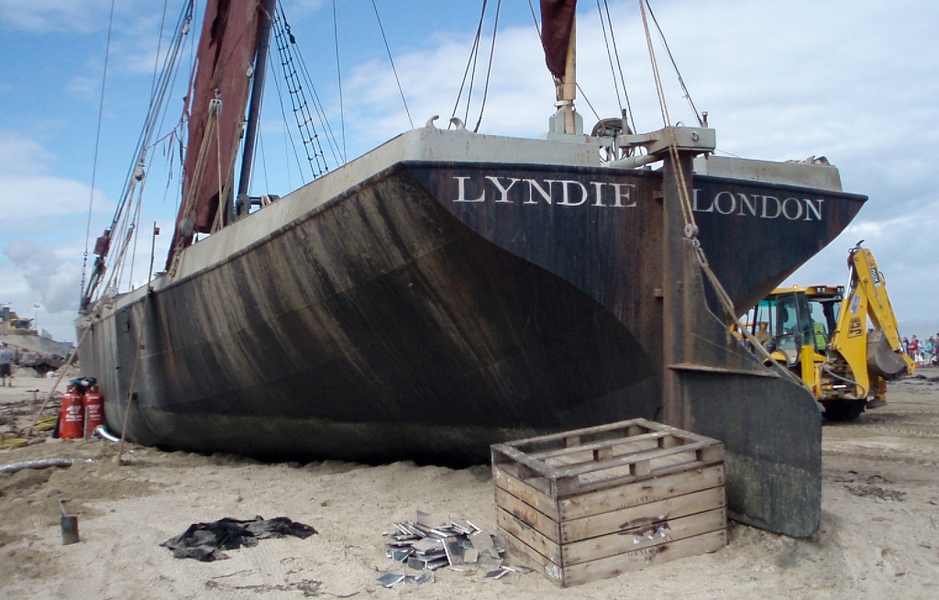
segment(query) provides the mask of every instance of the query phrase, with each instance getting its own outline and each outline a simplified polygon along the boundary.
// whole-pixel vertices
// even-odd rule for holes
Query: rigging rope
[[[315,87],[310,83],[310,87],[312,94],[314,109],[325,129],[327,142],[333,155],[333,158],[338,166],[346,163],[345,148],[340,150],[338,142],[327,116],[326,111]],[[303,75],[308,82],[312,81],[301,53],[297,53]]]
[[[686,86],[681,75],[680,71],[669,47],[663,31],[658,23],[653,11],[647,0],[645,1],[650,15],[659,33],[663,45],[676,73],[677,78],[685,97],[688,101],[691,108],[698,122],[699,126],[704,127],[704,123],[694,104],[689,91]]]
[[[478,53],[488,0],[483,0],[480,18],[468,61],[451,116],[451,118],[456,116],[464,90],[467,86],[467,78],[470,74],[472,68],[472,76],[470,79],[466,102],[467,106],[464,115],[464,122],[468,120],[468,115],[470,106],[472,89]]]
[[[337,13],[336,0],[333,0],[333,11],[335,50],[338,86],[340,110],[340,116],[341,132],[343,149],[342,153],[343,157],[347,156],[346,147],[346,141],[344,115],[344,111],[340,62]]]
[[[613,58],[613,53],[610,47],[607,31],[607,25],[604,19],[604,14],[601,5],[601,0],[597,0],[598,14],[608,57],[608,60],[613,80],[617,103],[620,110],[620,114],[623,114],[623,104],[620,97],[619,87],[619,83],[616,77],[616,73]],[[612,22],[610,28],[612,32]]]
[[[541,38],[540,25],[539,25],[535,10],[533,6],[532,0],[528,0],[528,3],[533,20],[536,31],[538,35],[539,42]]]
[[[477,32],[473,47],[471,50],[471,60],[472,68],[469,74],[469,84],[467,89],[466,108],[464,112],[464,123],[468,122],[472,96],[474,88],[477,65],[478,65],[478,58],[481,45],[481,21],[480,28]],[[484,1],[484,8],[486,3]]]
[[[264,183],[265,189],[270,190],[271,188],[268,177],[268,172],[266,162],[266,155],[262,136],[259,136],[258,143],[258,151],[259,151],[261,167],[264,178]]]
[[[599,122],[602,119],[599,114],[593,106],[586,95],[581,87],[578,82],[576,85],[579,92],[581,96],[584,100]]]
[[[158,36],[158,44],[155,56],[154,57],[154,68],[151,83],[151,98],[155,90],[156,83],[158,79],[159,69],[159,57],[161,56],[162,48],[162,42],[166,21],[166,17],[169,0],[164,0],[164,3],[162,11],[160,28]]]
[[[128,280],[128,292],[133,288],[133,275],[135,264],[137,246],[137,242],[139,238],[139,222],[141,214],[142,203],[146,180],[147,179],[143,179],[139,187],[137,205],[131,225],[134,229],[135,233],[133,237],[133,248],[131,254],[131,261]]]
[[[291,148],[293,148],[293,155],[294,159],[297,163],[297,174],[303,181],[303,163],[300,162],[300,154],[297,150],[297,144],[293,140],[293,136],[290,127],[284,127],[284,154],[289,157]],[[280,87],[280,80],[274,77],[274,85],[277,89],[277,101],[280,106],[280,114],[284,121],[285,126],[288,122],[287,117],[287,110],[284,106],[284,94]],[[290,189],[295,189],[290,174],[290,161],[284,161],[284,165],[287,169],[287,187]]]
[[[207,151],[214,130],[218,129],[217,114],[210,112],[210,117],[207,121],[193,174],[191,179],[187,196],[183,200],[184,211],[182,213],[188,220],[192,212],[195,209],[197,190],[204,174],[208,152]],[[172,259],[168,272],[171,277],[175,275],[181,255],[181,251],[185,244],[187,236],[179,235],[172,251]]]
[[[295,39],[287,22],[281,6],[279,5],[278,17],[274,23],[273,32],[296,123],[301,135],[301,139],[314,179],[329,171],[329,167],[322,146],[319,133],[313,123],[314,119],[305,92],[301,74],[296,67],[293,48],[295,44]],[[316,108],[314,103],[314,113]]]
[[[138,180],[136,176],[139,166],[146,163],[148,152],[152,147],[150,143],[158,124],[165,117],[167,93],[175,79],[175,68],[181,55],[182,42],[188,33],[192,18],[193,1],[189,0],[182,8],[170,46],[163,59],[163,67],[157,80],[151,84],[150,104],[143,128],[139,136],[127,178],[108,231],[111,240],[123,237],[121,233],[130,222],[126,213],[127,207],[131,204]],[[81,308],[85,308],[94,297],[108,264],[114,269],[120,264],[124,256],[109,255],[106,247],[95,261],[95,267],[86,286],[85,268],[83,264]],[[86,246],[85,265],[87,265],[87,247],[90,236],[90,204],[88,231],[86,235]],[[108,51],[110,47],[111,25],[109,27]],[[96,142],[95,165],[97,164],[97,144]],[[104,83],[102,89],[102,109],[103,107]]]
[[[217,126],[218,114],[215,115],[216,125],[215,129],[216,139],[216,158],[218,182],[218,203],[214,220],[211,229],[212,234],[217,231],[223,226],[223,202],[225,207],[227,204],[226,199],[223,195],[223,188],[226,187],[223,180],[222,157],[221,128]],[[219,103],[218,107],[220,112],[222,107]]]
[[[466,94],[465,107],[463,121],[468,124],[476,73],[481,45],[483,27],[485,23],[486,12],[488,7],[488,0],[483,0],[481,13],[467,63],[451,116],[451,122],[448,128],[454,125],[452,118],[456,116],[465,90]],[[491,78],[498,27],[501,10],[501,0],[498,0],[496,5],[487,67],[482,99],[480,105],[477,121],[473,129],[474,133],[478,132],[485,110]]]
[[[302,54],[298,50],[295,55],[300,68],[300,72],[312,93],[312,103],[315,111],[320,121],[324,128],[327,142],[333,155],[333,158],[337,165],[345,164],[346,160],[344,149],[340,149],[336,136],[326,115],[326,111],[315,87]],[[295,45],[294,38],[291,36],[291,46]]]
[[[285,154],[289,156],[291,147],[293,150],[293,154],[297,165],[299,177],[303,180],[302,165],[299,154],[296,148],[296,144],[293,139],[291,131],[289,127],[284,127],[285,136],[284,140],[285,146]],[[284,125],[288,122],[286,111],[283,100],[283,94],[281,89],[279,80],[274,77],[275,86],[277,90],[278,99],[282,114]],[[285,166],[287,169],[288,188],[293,189],[294,187],[291,180],[290,165],[289,161],[285,161]]]
[[[392,55],[375,0],[371,0],[384,44],[387,53],[398,88],[411,128],[414,129],[414,124],[410,114],[405,96],[394,62]]]
[[[686,184],[687,179],[679,160],[677,145],[674,129],[670,128],[670,120],[663,87],[658,67],[651,35],[648,25],[644,0],[639,0],[640,8],[654,80],[664,126],[670,137],[668,147],[669,154],[675,167],[677,174],[680,205],[685,225],[685,236],[693,240],[697,244],[697,229]]]
[[[149,142],[153,135],[158,123],[157,118],[167,110],[165,104],[166,95],[175,79],[175,67],[178,63],[181,52],[182,41],[188,33],[192,18],[193,2],[190,0],[185,6],[177,25],[176,33],[171,45],[171,49],[164,58],[163,65],[158,83],[153,88],[149,103],[149,108],[144,126],[138,139],[137,148],[129,170],[130,176],[122,194],[122,200],[115,212],[115,221],[127,203],[127,193],[131,187],[130,180],[138,165],[145,157],[147,152],[151,147]]]
[[[495,48],[501,5],[502,0],[498,0],[495,13],[492,37],[489,59],[488,63],[483,97],[480,108],[479,117],[473,131],[477,133],[481,124],[488,94]]]
[[[613,53],[616,58],[616,62],[619,74],[627,109],[629,122],[633,132],[637,131],[634,119],[634,115],[632,110],[622,66],[618,50],[618,46],[615,37],[615,30],[614,30],[607,0],[603,0],[606,16],[607,23],[609,24],[610,36],[613,46]]]
[[[87,263],[89,251],[90,233],[93,205],[94,192],[96,181],[97,163],[100,145],[100,137],[103,119],[103,109],[110,52],[111,37],[113,30],[113,19],[116,0],[112,0],[110,12],[107,39],[100,98],[99,103],[99,113],[96,131],[95,148],[93,158],[93,164],[87,223],[86,228],[86,236],[82,270],[82,274],[79,294],[84,296],[87,268]]]

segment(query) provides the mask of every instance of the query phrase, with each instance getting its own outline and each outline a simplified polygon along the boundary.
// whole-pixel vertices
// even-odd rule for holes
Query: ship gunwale
[[[534,170],[582,174],[595,174],[607,177],[620,174],[638,177],[661,179],[661,172],[656,170],[615,170],[608,167],[561,164],[541,165],[526,162],[402,160],[376,172],[336,195],[315,205],[289,222],[267,233],[210,264],[165,283],[160,282],[166,275],[155,278],[148,283],[112,299],[115,305],[127,306],[142,295],[142,290],[147,287],[147,293],[158,293],[165,289],[169,289],[191,278],[197,277],[245,254],[326,211],[380,180],[392,176],[401,170],[436,168],[443,169],[464,168],[480,170],[488,166],[502,170]],[[826,196],[862,203],[868,200],[867,195],[782,183],[766,182],[714,175],[704,175],[695,173],[692,179],[744,186],[769,187],[783,191],[820,193]],[[235,235],[239,225],[265,209],[262,208],[230,226],[231,234]],[[317,182],[313,182],[276,201],[281,202],[292,202],[294,194]],[[195,248],[200,244],[211,243],[212,235],[191,247]]]

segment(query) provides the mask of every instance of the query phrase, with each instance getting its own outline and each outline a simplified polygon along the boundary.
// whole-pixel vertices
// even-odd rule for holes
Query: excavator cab
[[[807,287],[805,292],[810,312],[810,319],[814,327],[815,343],[815,350],[826,355],[830,347],[832,337],[837,327],[844,291],[844,286],[824,286],[819,285]]]
[[[747,321],[752,333],[775,357],[777,361],[796,371],[797,376],[802,374],[799,366],[804,347],[809,346],[812,352],[827,355],[831,334],[835,328],[843,292],[843,286],[815,286],[805,287],[795,286],[791,288],[780,288],[776,290],[753,309]]]

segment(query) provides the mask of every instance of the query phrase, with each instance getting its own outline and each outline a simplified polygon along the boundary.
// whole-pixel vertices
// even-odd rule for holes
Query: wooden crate
[[[726,504],[724,486],[723,446],[719,441],[642,419],[616,423],[491,446],[498,526],[507,539],[509,560],[537,569],[561,587],[585,583],[680,558],[715,551],[726,544]]]

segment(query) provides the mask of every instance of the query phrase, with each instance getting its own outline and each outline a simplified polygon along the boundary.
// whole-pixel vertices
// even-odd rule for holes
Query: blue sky
[[[721,152],[776,161],[824,155],[840,168],[845,190],[870,195],[870,200],[850,229],[791,279],[803,283],[843,283],[846,252],[858,239],[866,239],[886,275],[895,309],[912,334],[939,330],[939,256],[932,243],[939,228],[939,196],[932,152],[939,142],[939,45],[934,41],[939,5],[907,1],[842,0],[773,2],[734,0],[673,0],[652,2],[698,110],[708,110]],[[61,339],[72,339],[91,198],[91,241],[110,223],[146,110],[164,0],[116,0],[94,194],[92,171],[111,0],[0,0],[0,300]],[[415,126],[451,113],[478,19],[480,3],[376,0]],[[410,127],[391,72],[370,0],[336,0],[347,148],[350,159]],[[527,0],[503,0],[491,85],[481,133],[540,137],[553,110],[553,88],[541,57]],[[284,0],[285,11],[335,131],[340,130],[331,0]],[[638,129],[646,131],[662,127],[636,2],[609,2]],[[618,112],[595,2],[582,0],[578,25],[579,82],[598,113],[606,118]],[[300,183],[295,170],[284,169],[284,134],[277,97],[269,84],[262,126],[264,157],[251,191],[283,194]],[[156,179],[169,148],[154,147],[141,230],[156,221],[169,233],[175,207],[175,186]],[[672,121],[694,122],[669,67],[662,63]],[[139,240],[133,283],[145,280],[151,239]],[[175,89],[166,122],[178,120],[183,90]],[[588,129],[597,118],[582,100],[578,105]],[[168,0],[169,21],[175,21],[181,1]],[[157,265],[161,262],[169,235],[158,237]]]

